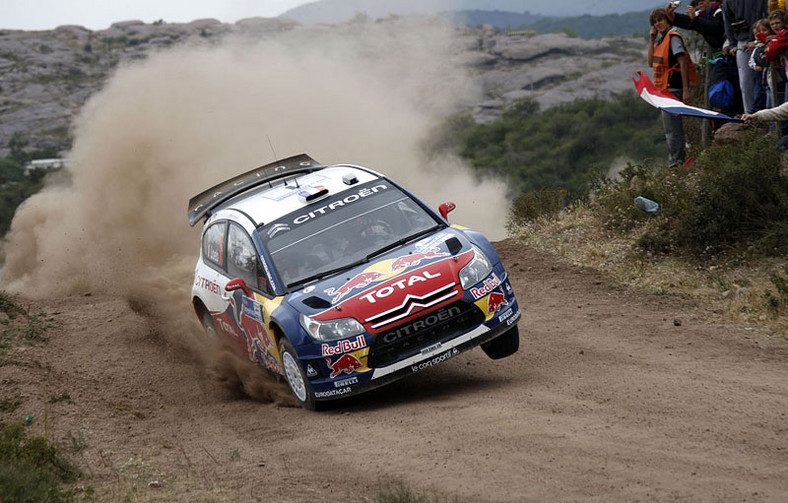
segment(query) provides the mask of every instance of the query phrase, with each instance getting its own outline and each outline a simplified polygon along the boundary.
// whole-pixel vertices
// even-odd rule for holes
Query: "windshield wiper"
[[[370,261],[368,258],[363,258],[354,262],[325,271],[320,272],[286,285],[286,288],[289,289],[294,286],[330,276]]]
[[[436,225],[394,242],[366,256],[366,260],[368,261],[375,257],[383,254],[416,239],[417,239],[442,227],[442,224],[436,224]]]

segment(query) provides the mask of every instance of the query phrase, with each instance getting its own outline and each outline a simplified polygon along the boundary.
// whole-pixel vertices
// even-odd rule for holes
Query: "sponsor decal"
[[[214,294],[221,295],[221,288],[219,284],[215,282],[201,276],[196,276],[195,281],[195,285],[200,288],[204,289]]]
[[[432,353],[436,352],[442,348],[443,344],[439,342],[435,344],[434,344],[423,349],[419,352],[423,355],[426,356]]]
[[[477,288],[471,288],[470,291],[474,299],[477,300],[492,292],[496,288],[502,283],[495,273],[493,273],[492,276],[485,279],[482,286]]]
[[[330,288],[323,291],[328,295],[333,296],[332,303],[336,303],[355,289],[362,289],[384,275],[384,273],[376,271],[367,271],[359,274],[349,280],[344,284],[336,289]]]
[[[416,372],[430,367],[437,364],[447,360],[461,353],[457,348],[453,348],[429,360],[424,361],[417,364],[412,365],[411,368],[412,372]]]
[[[510,309],[509,309],[498,317],[498,321],[501,322],[502,322],[508,318],[509,318],[514,314],[512,310]]]
[[[420,264],[423,260],[441,257],[449,256],[449,254],[444,252],[439,252],[438,248],[433,249],[423,253],[412,253],[398,258],[393,261],[391,265],[391,271],[397,271],[401,269],[406,269]]]
[[[336,303],[356,289],[362,289],[373,283],[387,279],[406,269],[419,265],[422,261],[434,258],[449,256],[449,253],[439,252],[438,248],[421,253],[413,253],[401,256],[393,260],[385,267],[386,261],[381,262],[387,270],[367,270],[357,275],[338,288],[330,288],[323,291],[332,297],[332,303]],[[408,287],[419,281],[424,281],[440,275],[432,275],[426,271],[424,276],[419,275],[414,279],[401,280],[394,283],[399,289],[404,289],[406,281]],[[395,290],[388,291],[385,287],[378,299],[391,294]],[[370,302],[375,303],[374,297]]]
[[[351,378],[335,381],[334,384],[335,388],[340,388],[352,385],[358,383],[358,378],[356,377],[351,377]]]
[[[362,189],[357,192],[358,193],[348,195],[344,199],[338,200],[326,205],[313,209],[307,213],[299,216],[293,219],[293,225],[299,225],[305,223],[311,219],[315,218],[319,215],[324,215],[338,208],[357,201],[362,198],[367,197],[378,192],[390,188],[384,184],[380,184],[375,186]]]
[[[395,330],[384,333],[379,336],[387,343],[392,343],[398,340],[416,333],[444,321],[446,321],[461,314],[461,308],[457,306],[452,306],[447,308],[443,308],[429,315],[410,323],[400,326]]]
[[[431,273],[428,271],[424,271],[421,273],[417,273],[392,283],[385,287],[373,290],[361,296],[360,298],[366,300],[370,303],[375,303],[377,298],[378,299],[386,298],[398,290],[403,290],[412,286],[417,283],[440,277],[442,273]]]
[[[321,344],[322,356],[331,356],[358,350],[367,346],[367,344],[364,335],[359,335],[353,340],[344,340],[340,341],[334,346],[327,344]]]
[[[311,364],[307,364],[306,372],[308,377],[315,377],[319,374],[317,372]]]
[[[353,390],[349,387],[344,388],[326,391],[315,392],[315,398],[324,398],[343,395],[351,392]]]
[[[262,310],[262,306],[257,302],[253,299],[247,297],[243,297],[243,314],[251,319],[260,323],[263,323]]]
[[[315,290],[315,286],[314,285],[311,285],[306,287],[302,290],[303,295],[304,294],[308,294]]]
[[[332,371],[330,377],[334,378],[343,373],[351,374],[363,367],[358,358],[350,354],[346,353],[334,362],[331,361],[331,358],[326,358],[326,362],[328,366]]]
[[[214,318],[215,321],[217,321],[221,329],[225,332],[237,338],[242,338],[243,336],[236,330],[234,326],[220,317],[218,318]]]
[[[505,298],[503,293],[494,292],[489,295],[488,302],[488,307],[487,314],[488,316],[498,312],[503,306],[508,306],[509,302]]]
[[[271,239],[281,232],[286,232],[291,230],[290,225],[283,223],[276,223],[269,228],[267,232],[268,238]]]

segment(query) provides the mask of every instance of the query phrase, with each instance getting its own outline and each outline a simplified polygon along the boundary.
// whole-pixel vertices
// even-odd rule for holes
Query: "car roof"
[[[247,217],[255,228],[266,223],[274,221],[288,214],[309,206],[331,195],[354,190],[365,183],[384,178],[379,174],[360,166],[340,164],[323,167],[318,170],[303,174],[299,174],[251,189],[222,203],[215,208],[209,221],[226,216],[228,212],[241,214]],[[317,199],[307,200],[307,195],[316,194]],[[321,189],[325,189],[325,195]]]

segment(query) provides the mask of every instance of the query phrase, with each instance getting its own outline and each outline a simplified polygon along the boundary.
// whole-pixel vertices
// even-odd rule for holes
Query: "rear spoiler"
[[[259,185],[290,176],[316,171],[326,167],[305,154],[300,154],[259,167],[223,182],[203,192],[189,200],[188,213],[189,225],[193,226],[202,218],[210,215],[211,210],[233,197]]]

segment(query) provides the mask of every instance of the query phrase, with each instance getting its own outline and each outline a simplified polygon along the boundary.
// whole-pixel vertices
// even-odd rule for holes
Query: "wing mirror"
[[[247,297],[253,296],[251,291],[243,279],[239,278],[235,278],[227,283],[225,290],[229,292],[241,289]]]
[[[439,207],[439,211],[441,215],[444,219],[447,219],[448,213],[454,210],[456,207],[455,203],[451,202],[443,202]]]

